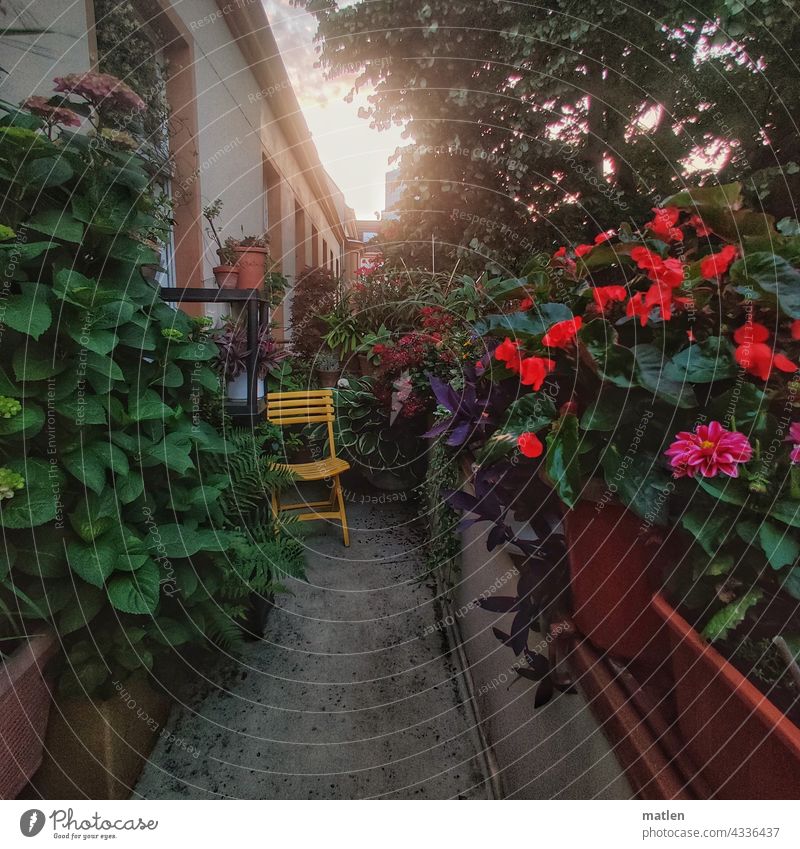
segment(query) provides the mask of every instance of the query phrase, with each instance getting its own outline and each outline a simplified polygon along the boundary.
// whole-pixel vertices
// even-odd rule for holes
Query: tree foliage
[[[318,18],[322,63],[332,77],[359,68],[355,89],[369,89],[369,105],[361,112],[377,130],[401,123],[410,143],[397,153],[404,188],[397,219],[387,226],[385,251],[411,265],[430,266],[433,238],[438,259],[461,257],[462,265],[512,267],[536,249],[550,250],[570,237],[589,238],[600,232],[602,220],[634,220],[682,184],[746,178],[749,190],[760,198],[771,192],[770,207],[791,214],[790,191],[797,181],[797,128],[790,108],[798,93],[798,73],[788,49],[798,33],[797,15],[781,0],[710,0],[692,3],[660,0],[645,8],[602,0],[549,0],[543,3],[470,0],[421,3],[416,0],[371,0],[339,8],[333,0],[312,0],[304,5]]]

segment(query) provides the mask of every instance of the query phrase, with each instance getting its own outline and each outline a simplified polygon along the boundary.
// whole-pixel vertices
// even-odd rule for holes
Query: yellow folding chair
[[[336,456],[333,424],[335,419],[333,393],[331,389],[324,390],[294,391],[267,394],[266,420],[279,426],[327,422],[330,456],[314,462],[294,464],[278,464],[283,468],[289,469],[300,483],[330,479],[333,483],[329,500],[282,505],[277,492],[273,492],[272,505],[276,518],[284,511],[325,507],[329,510],[316,510],[295,514],[296,518],[302,521],[322,519],[340,519],[342,527],[344,545],[349,547],[349,534],[340,474],[351,467],[348,462]],[[338,510],[334,509],[338,502]]]

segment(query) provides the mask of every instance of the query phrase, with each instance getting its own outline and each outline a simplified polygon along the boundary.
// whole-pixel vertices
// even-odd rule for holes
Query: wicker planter
[[[168,697],[153,690],[144,678],[134,677],[121,685],[120,691],[107,700],[76,698],[57,700],[47,732],[46,751],[42,764],[33,781],[38,792],[46,799],[127,799],[166,721],[171,703]]]
[[[51,693],[45,670],[48,661],[55,655],[58,646],[55,634],[48,632],[24,641],[8,659],[0,665],[0,799],[13,799],[26,785],[42,761],[43,746],[51,704]]]
[[[574,509],[565,511],[564,520],[570,570],[574,623],[596,648],[627,660],[638,658],[657,664],[663,662],[668,652],[668,640],[663,624],[652,608],[654,560],[655,549],[647,544],[640,532],[642,520],[621,505],[612,502],[604,504],[600,511],[593,501],[580,501]]]
[[[653,609],[667,627],[672,645],[671,656],[679,725],[687,750],[712,788],[716,799],[800,799],[800,729],[701,636],[667,601],[660,593],[653,597]]]

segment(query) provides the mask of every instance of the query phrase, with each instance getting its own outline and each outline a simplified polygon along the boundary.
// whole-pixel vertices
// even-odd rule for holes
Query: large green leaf
[[[561,500],[571,508],[575,506],[579,497],[582,485],[578,455],[579,437],[578,420],[576,416],[570,414],[561,417],[557,427],[547,435],[546,472],[555,486]]]
[[[17,347],[12,354],[12,368],[17,379],[21,381],[31,381],[44,380],[60,373],[67,367],[66,363],[59,360],[50,346],[47,346],[43,343],[31,343]]]
[[[147,544],[154,554],[172,558],[181,558],[190,557],[200,551],[224,551],[229,543],[230,536],[227,532],[208,529],[197,529],[186,525],[170,524],[158,526],[157,533],[151,534]]]
[[[661,205],[665,207],[673,206],[684,207],[696,207],[699,212],[708,209],[720,208],[724,209],[737,208],[741,205],[741,196],[742,188],[741,183],[736,182],[728,184],[685,189],[665,199]]]
[[[800,555],[800,542],[797,538],[797,534],[787,527],[777,526],[765,520],[759,527],[759,541],[771,567],[776,570],[795,563]]]
[[[566,305],[558,303],[545,303],[528,312],[519,312],[506,315],[490,315],[475,324],[475,332],[480,335],[484,335],[488,333],[513,337],[524,336],[541,336],[555,323],[571,319],[573,315],[571,310]]]
[[[602,379],[620,387],[628,388],[634,385],[633,381],[635,368],[635,360],[631,350],[617,344],[617,332],[606,320],[598,319],[587,323],[578,333],[580,341],[590,356],[598,373]]]
[[[66,211],[58,209],[46,209],[32,217],[27,223],[27,227],[34,230],[70,243],[80,243],[83,238],[84,228],[83,224]]]
[[[747,255],[733,264],[730,270],[732,280],[736,283],[753,285],[758,290],[771,296],[775,299],[782,312],[791,318],[796,319],[800,318],[800,271],[785,259],[769,252],[754,252]]]
[[[20,283],[21,293],[8,296],[5,303],[5,310],[3,314],[3,319],[7,325],[13,329],[37,339],[50,327],[52,320],[52,313],[46,302],[47,288],[34,283],[24,283]]]
[[[0,418],[0,437],[8,436],[17,433],[24,433],[28,437],[32,437],[41,430],[45,420],[45,416],[42,408],[25,399],[22,403],[22,410],[17,414],[8,418]]]
[[[106,477],[105,473],[106,465],[92,449],[91,444],[62,454],[61,459],[64,466],[71,474],[95,493],[101,493],[106,484]]]
[[[58,631],[61,636],[72,633],[89,624],[103,607],[106,601],[106,594],[100,588],[84,583],[78,583],[76,587],[76,595],[71,604],[61,611],[57,621]]]
[[[73,170],[66,158],[62,157],[45,157],[29,160],[19,169],[18,179],[26,188],[38,191],[45,188],[61,185],[71,179],[73,175]]]
[[[15,458],[5,463],[6,467],[23,476],[25,480],[24,489],[15,492],[12,498],[0,500],[0,525],[9,528],[23,528],[39,526],[56,518],[59,507],[56,495],[63,484],[63,476],[56,466],[39,459]]]
[[[667,487],[670,481],[668,474],[661,468],[658,457],[642,448],[622,454],[617,444],[611,443],[605,448],[601,461],[606,481],[609,486],[622,502],[647,522],[658,525],[666,524],[667,514]],[[621,445],[623,440],[616,440]]]
[[[665,364],[663,371],[664,377],[680,384],[709,383],[736,376],[736,367],[731,346],[728,340],[721,337],[709,337],[706,341],[691,345],[677,354]]]
[[[75,540],[67,546],[68,561],[71,569],[88,583],[97,587],[102,587],[109,576],[113,573],[119,553],[112,541],[106,540],[102,537],[89,543]]]
[[[638,381],[641,386],[672,405],[683,408],[689,408],[697,406],[697,400],[691,386],[671,378],[665,373],[664,366],[665,361],[662,352],[652,344],[639,344],[632,349],[635,361],[635,374]]]
[[[109,599],[114,608],[122,612],[134,614],[151,614],[155,613],[159,598],[160,584],[160,574],[157,564],[149,560],[134,572],[116,574],[108,582],[107,590]]]
[[[151,389],[145,389],[137,393],[132,393],[129,399],[128,413],[133,421],[156,420],[172,419],[176,413],[162,401],[158,393]]]

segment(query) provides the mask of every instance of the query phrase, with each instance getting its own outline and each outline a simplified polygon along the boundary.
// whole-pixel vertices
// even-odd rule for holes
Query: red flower
[[[745,345],[765,342],[769,337],[769,331],[765,325],[756,322],[748,321],[734,332],[734,341],[739,345]]]
[[[527,385],[532,387],[534,391],[538,391],[541,387],[547,374],[555,368],[556,364],[553,360],[547,358],[535,357],[529,357],[521,361],[520,380],[523,385]]]
[[[630,317],[638,317],[643,328],[646,325],[652,308],[646,302],[644,293],[637,293],[632,295],[626,306],[626,315]]]
[[[763,343],[746,344],[736,348],[735,353],[735,359],[738,364],[747,371],[765,381],[769,379],[773,367],[788,373],[794,373],[799,368],[783,354],[775,354],[770,346]]]
[[[621,285],[608,285],[610,286],[594,287],[592,290],[592,295],[598,309],[603,312],[610,302],[621,302],[625,300],[627,296],[627,291],[625,287]]]
[[[575,247],[574,253],[578,258],[582,257],[590,252],[595,246],[591,244],[582,244]]]
[[[616,234],[616,230],[611,229],[597,235],[594,240],[594,245],[599,245],[613,238]]]
[[[673,302],[671,288],[653,284],[645,294],[644,302],[649,310],[656,306],[660,308],[662,319],[666,321],[670,321]]]
[[[687,223],[694,228],[697,236],[700,237],[704,237],[712,235],[712,230],[708,228],[708,227],[699,215],[693,213],[690,217]]]
[[[684,279],[684,267],[679,259],[671,258],[664,260],[657,254],[644,247],[640,246],[631,250],[630,255],[640,269],[644,270],[651,281],[660,285],[675,288],[681,285]]]
[[[562,246],[553,253],[552,258],[553,260],[563,258],[566,256],[566,247]]]
[[[551,326],[542,339],[542,344],[547,347],[560,348],[567,348],[573,343],[575,335],[582,325],[582,317],[575,317],[575,318],[559,322]]]
[[[703,258],[700,267],[701,274],[704,279],[712,279],[717,278],[726,272],[736,257],[738,252],[736,246],[728,245],[716,254],[711,254]]]
[[[800,340],[800,320],[794,320],[791,325],[791,336],[793,340]]]
[[[683,239],[683,234],[679,227],[675,227],[680,216],[680,210],[675,207],[669,207],[665,208],[653,208],[654,218],[645,225],[657,238],[667,242],[679,241]]]
[[[507,337],[495,350],[495,359],[505,364],[508,369],[516,373],[520,373],[522,360],[519,342],[513,342]]]
[[[532,458],[540,457],[543,452],[544,448],[542,443],[536,435],[532,432],[524,432],[518,438],[518,446],[522,454],[527,457]]]
[[[534,301],[531,297],[527,297],[520,301],[519,308],[520,311],[526,311],[531,309],[534,305]]]

